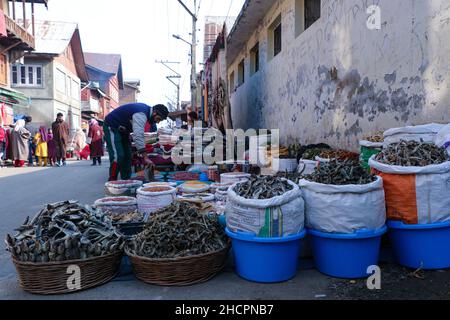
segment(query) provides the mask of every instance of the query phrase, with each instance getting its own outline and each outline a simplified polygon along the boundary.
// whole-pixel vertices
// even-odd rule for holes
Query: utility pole
[[[155,62],[163,65],[176,75],[167,76],[166,79],[176,86],[177,90],[177,107],[176,105],[177,111],[180,111],[181,110],[180,105],[180,84],[171,79],[180,79],[181,77],[182,76],[168,65],[171,64],[180,64],[180,62],[163,61],[161,60],[159,61],[155,61]]]
[[[191,55],[191,61],[192,65],[191,76],[191,105],[192,109],[198,112],[197,105],[197,93],[196,72],[196,61],[197,39],[196,33],[197,31],[197,26],[196,26],[198,18],[197,17],[197,0],[194,0],[194,13],[184,4],[182,0],[177,0],[183,7],[192,17],[192,32]]]

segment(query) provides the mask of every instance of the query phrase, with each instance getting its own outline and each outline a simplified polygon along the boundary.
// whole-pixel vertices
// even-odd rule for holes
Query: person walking
[[[47,139],[48,157],[48,161],[50,165],[50,166],[54,166],[56,163],[56,158],[57,160],[56,153],[56,144],[53,138],[53,134],[51,129],[49,127],[47,134]]]
[[[61,165],[66,166],[66,157],[67,145],[69,137],[69,128],[68,124],[64,121],[64,117],[62,113],[58,113],[56,121],[52,125],[53,139],[55,143],[56,147],[57,166],[60,167]]]
[[[74,138],[74,153],[76,154],[77,160],[83,160],[81,154],[81,153],[86,146],[86,136],[82,129],[81,128],[77,128]]]
[[[102,160],[101,159],[104,155],[103,142],[104,134],[103,130],[99,125],[97,120],[91,119],[89,123],[88,144],[90,145],[90,156],[93,162],[92,166],[101,165]]]
[[[47,146],[48,136],[47,130],[44,126],[40,126],[39,130],[34,137],[34,141],[33,141],[36,146],[36,153],[35,153],[38,158],[38,162],[37,164],[38,166],[47,167],[48,163],[48,144]]]
[[[3,168],[5,160],[6,160],[6,156],[8,145],[8,134],[7,130],[3,127],[3,123],[1,123],[0,126],[0,168]]]
[[[147,121],[151,125],[156,124],[163,120],[167,119],[169,112],[167,108],[163,105],[149,106],[143,103],[133,103],[124,105],[114,110],[107,115],[104,125],[104,133],[107,144],[110,161],[110,174],[109,181],[116,181],[120,173],[121,179],[126,180],[130,179],[132,171],[132,152],[130,138],[130,134],[133,133],[133,137],[139,156],[143,158],[145,164],[149,166],[153,165],[152,161],[148,158],[145,146],[145,128]]]
[[[29,142],[31,135],[29,131],[25,127],[25,120],[21,119],[16,122],[13,130],[11,135],[12,141],[12,153],[15,167],[24,167],[25,163],[29,156]]]

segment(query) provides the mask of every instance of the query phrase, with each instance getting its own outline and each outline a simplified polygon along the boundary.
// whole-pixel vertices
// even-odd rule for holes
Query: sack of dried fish
[[[300,187],[291,181],[277,177],[269,176],[253,176],[248,182],[234,184],[228,191],[227,205],[226,209],[227,225],[230,230],[234,232],[249,232],[263,238],[276,237],[282,237],[297,234],[304,228],[304,202],[301,196]]]
[[[106,215],[91,207],[82,205],[72,200],[48,205],[44,208],[32,219],[27,218],[21,227],[15,229],[18,233],[12,237],[8,235],[6,239],[7,250],[11,252],[12,256],[18,261],[40,263],[69,261],[101,256],[119,251],[123,249],[122,239],[114,231],[111,219]]]
[[[305,175],[313,173],[316,167],[318,166],[319,162],[315,160],[301,159],[300,158],[299,163],[297,169],[297,173]]]
[[[113,181],[105,183],[105,192],[106,196],[124,196],[135,197],[137,189],[141,187],[143,183],[142,181],[136,180],[121,180],[117,181]]]
[[[98,208],[101,212],[108,213],[117,215],[119,214],[132,212],[137,210],[137,202],[136,198],[130,197],[108,197],[99,199],[94,202],[94,207]]]
[[[138,189],[137,194],[137,202],[139,211],[145,214],[150,214],[173,203],[176,197],[176,189],[171,187],[147,187]]]
[[[368,174],[366,170],[351,160],[344,162],[333,161],[322,165],[311,175],[307,176],[299,182],[305,202],[306,223],[308,228],[331,233],[353,233],[358,230],[364,229],[375,230],[385,225],[386,218],[385,199],[382,179]]]
[[[387,215],[389,219],[402,221],[407,224],[428,224],[450,220],[450,160],[444,149],[425,143],[409,142],[404,141],[391,145],[377,156],[373,156],[368,162],[374,172],[383,178],[386,197]],[[398,164],[392,166],[390,163]]]
[[[421,125],[415,126],[409,126],[398,128],[393,128],[388,130],[384,132],[384,147],[388,146],[393,143],[397,143],[402,140],[409,141],[415,141],[419,142],[421,141],[425,142],[434,143],[436,137],[438,133],[444,126],[443,124],[430,123],[432,124]]]

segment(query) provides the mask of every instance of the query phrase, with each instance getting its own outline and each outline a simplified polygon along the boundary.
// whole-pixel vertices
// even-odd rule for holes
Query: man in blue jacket
[[[109,181],[116,181],[120,173],[121,180],[127,180],[131,178],[132,156],[130,138],[130,134],[133,133],[133,138],[139,155],[143,157],[146,164],[151,165],[152,163],[148,158],[145,146],[145,135],[144,137],[145,128],[147,121],[150,125],[154,125],[168,118],[169,110],[163,105],[158,105],[151,107],[143,103],[132,103],[121,106],[109,113],[105,119],[104,126],[104,132],[111,164]]]

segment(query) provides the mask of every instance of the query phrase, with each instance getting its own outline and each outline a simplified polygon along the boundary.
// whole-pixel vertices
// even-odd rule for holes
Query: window
[[[296,37],[298,36],[312,25],[316,21],[320,18],[321,12],[321,0],[295,0],[295,33]]]
[[[55,77],[56,89],[58,91],[61,93],[66,94],[66,76],[64,72],[58,69],[56,69]]]
[[[234,70],[230,75],[229,81],[230,91],[230,92],[234,92],[235,90],[235,75]]]
[[[23,65],[15,64],[11,66],[12,85],[19,86],[35,86],[40,87],[43,83],[42,70],[42,66],[38,65]]]
[[[321,12],[321,1],[319,0],[305,0],[305,30],[309,28],[312,24],[320,18]]]
[[[282,30],[281,15],[279,15],[272,24],[269,28],[268,32],[269,44],[268,48],[269,50],[268,59],[270,60],[276,56],[281,52],[282,48]]]
[[[258,72],[260,67],[259,65],[260,61],[259,56],[259,43],[258,43],[251,49],[250,54],[250,58],[251,62],[250,69],[251,75],[252,75]]]
[[[244,84],[245,80],[245,64],[243,59],[239,64],[238,67],[238,86]]]

